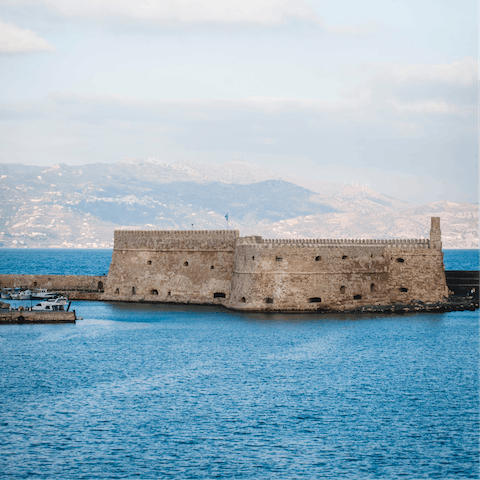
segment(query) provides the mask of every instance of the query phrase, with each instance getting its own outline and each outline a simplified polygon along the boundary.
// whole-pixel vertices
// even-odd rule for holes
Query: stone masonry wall
[[[441,250],[431,248],[428,240],[391,241],[357,240],[306,240],[292,241],[262,240],[257,237],[253,241],[248,237],[237,242],[231,293],[228,307],[245,310],[289,310],[304,311],[322,309],[332,309],[341,310],[364,305],[407,303],[414,300],[429,302],[440,301],[447,293],[443,263],[443,255]]]
[[[52,291],[73,291],[96,292],[102,292],[106,283],[107,276],[88,276],[66,275],[28,275],[0,274],[0,288],[9,287],[45,288]]]
[[[229,298],[235,247],[238,231],[226,230],[210,231],[116,231],[112,261],[108,275],[108,280],[104,298],[108,300],[139,301],[151,301],[210,304],[223,303]]]

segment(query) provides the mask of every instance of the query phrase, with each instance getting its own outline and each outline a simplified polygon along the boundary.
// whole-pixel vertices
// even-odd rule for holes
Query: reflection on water
[[[0,326],[0,458],[1,472],[8,478],[162,478],[478,478],[478,313],[416,314],[397,316],[322,316],[315,314],[245,314],[212,307],[148,304],[74,302],[76,313],[86,319],[75,324]]]

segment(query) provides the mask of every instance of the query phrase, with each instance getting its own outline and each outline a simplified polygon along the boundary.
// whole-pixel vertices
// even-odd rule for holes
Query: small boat
[[[32,292],[28,289],[26,290],[22,290],[17,293],[12,293],[11,295],[11,299],[18,300],[30,300]]]
[[[15,289],[13,288],[3,288],[0,292],[0,298],[3,299],[9,299],[13,298],[10,296],[15,293]]]
[[[31,294],[30,299],[35,300],[43,300],[55,298],[55,297],[59,295],[55,292],[50,292],[49,293],[47,289],[35,289],[34,291],[33,289]]]
[[[69,304],[67,298],[63,297],[58,297],[54,299],[48,299],[43,301],[32,307],[32,311],[65,311],[65,306],[68,302],[67,312],[69,310],[71,302]]]

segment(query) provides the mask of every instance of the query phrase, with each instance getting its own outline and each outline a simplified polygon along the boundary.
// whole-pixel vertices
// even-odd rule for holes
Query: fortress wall
[[[240,310],[287,310],[304,311],[321,309],[346,310],[360,306],[403,304],[416,301],[429,302],[441,302],[448,293],[444,268],[439,218],[433,217],[429,239],[397,240],[372,240],[336,239],[266,240],[258,236],[239,237],[238,231],[223,230],[211,231],[116,231],[112,262],[107,276],[0,275],[0,287],[22,286],[47,288],[67,293],[71,299],[90,299],[209,304],[220,304]]]
[[[446,292],[446,285],[443,267],[443,256],[440,250],[430,248],[428,240],[400,241],[327,241],[253,241],[251,236],[238,240],[233,273],[231,296],[227,306],[238,309],[267,310],[315,310],[319,308],[345,309],[363,305],[408,302],[413,300],[432,301],[441,300]],[[405,260],[397,262],[397,257]]]
[[[217,231],[138,231],[116,231],[114,249],[104,298],[110,300],[175,302],[182,303],[223,303],[229,298],[235,245],[238,231],[226,230]]]

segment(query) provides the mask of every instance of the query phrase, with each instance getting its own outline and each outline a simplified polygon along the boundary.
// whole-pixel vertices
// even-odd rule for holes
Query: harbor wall
[[[27,275],[5,274],[0,274],[0,288],[24,287],[29,288],[43,288],[65,294],[72,300],[99,300],[104,291],[107,280],[106,276],[57,275]]]
[[[0,309],[0,324],[21,324],[44,323],[75,323],[77,317],[74,311],[67,312],[65,311],[48,312],[24,311],[11,311]]]

